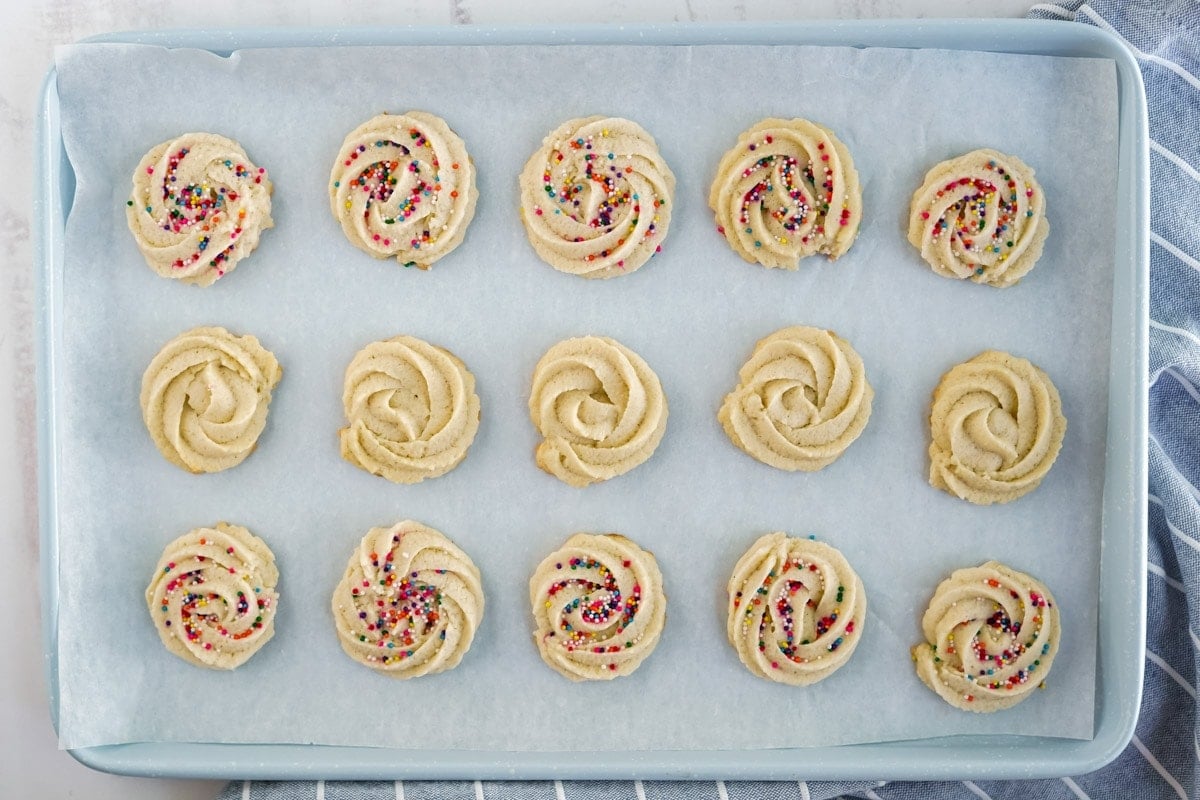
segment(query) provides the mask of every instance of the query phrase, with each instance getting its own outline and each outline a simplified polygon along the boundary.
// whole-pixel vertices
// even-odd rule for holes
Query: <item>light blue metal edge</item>
[[[84,40],[197,48],[225,55],[237,49],[334,45],[617,44],[690,45],[715,44],[784,44],[969,50],[1111,59],[1116,63],[1119,102],[1118,197],[1105,489],[1103,500],[1095,735],[1091,740],[1012,736],[965,736],[844,746],[765,750],[577,752],[438,751],[280,744],[135,743],[68,750],[83,765],[125,775],[252,779],[533,779],[537,778],[748,779],[983,779],[1053,777],[1086,773],[1109,763],[1126,747],[1134,731],[1141,699],[1145,643],[1149,209],[1149,162],[1146,100],[1137,62],[1126,44],[1107,32],[1076,22],[1005,20],[893,20],[712,24],[491,27],[432,27],[129,32],[108,34]],[[60,313],[64,229],[74,192],[74,177],[60,137],[56,75],[49,69],[41,97],[37,143],[38,182],[35,188],[37,326],[38,456],[43,628],[52,720],[58,726],[57,631],[57,448],[54,388],[63,326]]]
[[[60,295],[57,286],[63,270],[63,244],[68,203],[74,192],[74,179],[60,134],[59,103],[55,70],[51,68],[44,79],[38,110],[35,138],[35,163],[39,180],[35,180],[33,215],[35,235],[34,247],[35,335],[38,506],[40,534],[39,553],[39,593],[42,610],[43,653],[50,698],[52,723],[57,731],[59,715],[57,647],[58,575],[57,466],[57,430],[53,373],[58,363],[56,355],[61,332],[58,308],[52,300]]]

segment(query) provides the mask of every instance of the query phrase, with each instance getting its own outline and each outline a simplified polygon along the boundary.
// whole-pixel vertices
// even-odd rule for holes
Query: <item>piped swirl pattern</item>
[[[485,608],[479,571],[466,553],[443,534],[420,523],[405,520],[389,528],[380,527],[371,529],[351,556],[345,574],[332,595],[332,609],[341,647],[352,659],[386,675],[398,678],[412,678],[449,670],[458,665],[470,647]]]
[[[520,175],[521,215],[530,243],[541,258],[557,270],[587,278],[609,278],[635,272],[660,250],[670,224],[675,178],[659,151],[653,136],[628,119],[595,116],[569,120],[547,135]]]
[[[1061,640],[1060,612],[1050,591],[1036,579],[994,560],[977,567],[957,570],[938,586],[921,622],[925,640],[911,649],[917,673],[922,682],[954,707],[973,712],[992,712],[1012,707],[1034,693],[1049,672]]]
[[[342,403],[348,425],[339,432],[342,458],[366,471],[397,483],[409,484],[445,474],[463,461],[479,427],[480,402],[475,390],[475,380],[462,361],[447,350],[411,336],[402,336],[372,343],[357,353],[346,370]]]
[[[829,129],[804,119],[787,120],[767,118],[742,133],[734,146],[722,157],[709,193],[709,206],[715,213],[717,229],[742,259],[770,268],[797,269],[800,259],[820,253],[834,260],[846,253],[856,238],[862,216],[862,196],[857,172],[847,148]]]
[[[1049,231],[1043,191],[1034,178],[1034,170],[1015,157],[988,149],[980,149],[938,164],[927,173],[923,184],[912,196],[907,237],[935,273],[947,278],[964,279],[1001,288],[1011,286],[1031,270],[1040,257]]]
[[[253,336],[236,336],[221,327],[198,327],[175,337],[161,349],[144,372],[140,397],[144,422],[158,450],[172,463],[193,473],[214,473],[240,464],[255,448],[266,423],[271,394],[283,373],[273,354]]]
[[[530,597],[535,624],[534,640],[545,663],[573,681],[606,680],[631,674],[656,647],[665,623],[666,600],[661,573],[653,556],[620,534],[576,534],[543,560],[530,579]]]
[[[153,147],[141,160],[132,177],[132,193],[126,208],[128,226],[148,265],[160,276],[207,287],[229,272],[256,248],[262,231],[272,227],[271,208],[272,185],[264,168],[254,165],[238,143],[213,133],[188,133]]]
[[[657,376],[641,357],[612,338],[589,336],[565,340],[553,346],[536,365],[529,404],[530,417],[543,439],[536,449],[536,462],[540,468],[572,486],[583,487],[621,475],[646,461],[653,453],[664,435],[668,413],[667,401]]]
[[[932,486],[979,505],[1011,502],[1036,488],[1050,470],[1062,446],[1067,426],[1059,395],[1048,375],[1029,361],[1004,352],[989,350],[947,371],[934,391],[930,419],[931,432],[929,481]]]
[[[743,664],[756,676],[795,686],[809,685],[828,677],[847,663],[861,638],[866,615],[866,595],[862,582],[838,549],[814,540],[789,537],[781,531],[760,537],[738,561],[728,583],[727,635]]]
[[[832,332],[812,327],[794,326],[777,331],[758,342],[751,357],[739,371],[739,384],[725,398],[717,417],[733,443],[749,455],[767,465],[787,471],[816,471],[835,461],[863,431],[870,416],[874,392],[867,380],[862,360],[849,343]]]
[[[165,546],[145,595],[150,615],[161,640],[171,653],[197,666],[231,670],[246,662],[273,636],[278,597],[276,592],[279,576],[270,547],[243,527],[219,522],[214,528],[196,528]]]
[[[329,188],[331,210],[350,243],[378,259],[395,258],[401,265],[426,269],[461,245],[474,214],[478,196],[474,167],[462,139],[440,117],[421,111],[410,111],[404,114],[381,114],[362,124],[346,136],[331,170]]]

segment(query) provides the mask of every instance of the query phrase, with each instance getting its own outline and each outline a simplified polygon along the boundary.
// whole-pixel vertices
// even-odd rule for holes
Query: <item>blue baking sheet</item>
[[[1084,741],[1020,736],[962,736],[946,739],[773,750],[589,752],[571,753],[430,751],[308,746],[141,743],[77,749],[72,754],[95,768],[130,774],[254,778],[316,777],[331,778],[460,777],[464,778],[601,777],[680,778],[849,778],[1026,777],[1073,774],[1096,768],[1117,755],[1131,736],[1140,698],[1143,652],[1128,643],[1144,639],[1147,230],[1147,162],[1145,102],[1135,61],[1119,41],[1101,31],[1068,24],[1009,21],[849,22],[760,25],[532,28],[437,28],[381,30],[217,32],[198,31],[118,34],[98,40],[194,47],[225,54],[240,48],[364,44],[714,44],[792,44],[932,48],[1107,58],[1116,62],[1120,105],[1117,252],[1113,296],[1106,478],[1103,513],[1098,682],[1094,739]],[[60,294],[63,230],[74,187],[59,133],[54,72],[46,80],[39,146],[39,317],[39,417],[44,628],[54,716],[58,709],[56,662],[57,471],[54,400],[56,349],[61,341]]]

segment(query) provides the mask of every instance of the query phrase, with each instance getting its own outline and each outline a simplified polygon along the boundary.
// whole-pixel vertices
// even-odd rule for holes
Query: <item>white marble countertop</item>
[[[368,4],[353,0],[260,0],[209,0],[203,4],[144,0],[38,0],[27,4],[5,4],[0,13],[0,185],[9,187],[0,197],[0,287],[4,290],[0,315],[0,530],[9,538],[8,556],[0,560],[0,600],[15,621],[0,650],[0,797],[58,798],[212,798],[220,788],[220,782],[121,778],[91,771],[59,749],[50,722],[42,653],[37,586],[38,545],[34,437],[32,241],[33,137],[38,90],[56,46],[103,32],[151,28],[193,28],[431,24],[482,24],[707,21],[771,21],[784,19],[1021,16],[1031,4],[1028,0],[736,0],[602,0],[590,4],[545,0],[402,0]]]

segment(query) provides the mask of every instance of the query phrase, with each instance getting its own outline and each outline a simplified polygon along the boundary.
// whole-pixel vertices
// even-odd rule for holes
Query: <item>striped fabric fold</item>
[[[1200,745],[1197,740],[1197,686],[1200,673],[1200,0],[1097,0],[1032,5],[1030,18],[1072,20],[1111,31],[1132,46],[1142,70],[1150,111],[1151,218],[1148,559],[1148,632],[1143,703],[1132,743],[1113,763],[1097,772],[1055,780],[930,782],[738,782],[562,781],[232,782],[219,795],[220,800],[278,800],[298,798],[329,800],[619,800],[827,800],[841,796],[880,800],[997,800],[1111,798],[1194,798],[1200,790]]]

